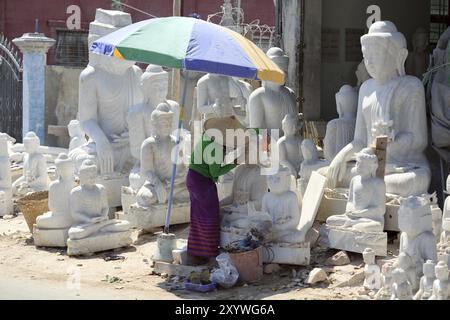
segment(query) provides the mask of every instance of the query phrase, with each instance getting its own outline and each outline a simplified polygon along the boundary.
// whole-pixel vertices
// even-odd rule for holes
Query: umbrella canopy
[[[157,18],[141,21],[125,27],[95,41],[91,46],[91,52],[123,59],[181,69],[226,75],[236,77],[268,81],[283,84],[285,80],[283,71],[260,49],[251,41],[239,34],[229,29],[199,19],[184,17],[168,17],[166,18]]]

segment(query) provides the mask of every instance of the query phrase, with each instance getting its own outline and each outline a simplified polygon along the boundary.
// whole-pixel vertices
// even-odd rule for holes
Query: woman
[[[213,260],[218,254],[220,239],[219,200],[216,183],[219,177],[227,173],[235,168],[237,164],[237,158],[233,163],[225,164],[224,155],[229,151],[234,152],[240,145],[234,145],[234,140],[229,142],[225,139],[226,135],[225,133],[226,129],[245,129],[234,116],[227,118],[212,118],[207,120],[204,124],[204,133],[201,141],[197,144],[191,157],[186,183],[190,195],[191,215],[190,229],[188,241],[188,264],[198,264],[205,263],[209,260]],[[217,134],[213,136],[213,131]]]

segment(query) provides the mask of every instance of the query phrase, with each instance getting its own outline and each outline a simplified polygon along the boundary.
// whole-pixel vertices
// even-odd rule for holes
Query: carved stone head
[[[36,153],[40,145],[40,141],[39,137],[33,132],[31,131],[27,133],[23,139],[23,141],[25,152],[30,153]]]
[[[69,179],[73,176],[74,170],[74,165],[72,159],[68,157],[66,153],[60,153],[56,159],[55,164],[57,172],[61,178],[65,179]]]
[[[349,85],[343,85],[339,91],[335,96],[336,100],[337,112],[341,118],[346,115],[350,115],[351,117],[356,118],[357,109],[358,103],[358,93],[354,88]]]
[[[304,139],[301,145],[301,149],[304,160],[307,163],[313,163],[317,161],[318,159],[318,154],[317,149],[314,143],[311,139]]]
[[[282,129],[285,135],[287,136],[296,135],[298,131],[303,124],[304,123],[300,123],[298,117],[292,114],[287,114],[282,121]]]
[[[372,265],[375,264],[375,251],[371,248],[365,248],[362,254],[363,256],[364,263],[368,265]]]
[[[144,97],[151,101],[158,103],[164,102],[167,98],[169,87],[169,74],[161,66],[155,65],[149,65],[146,70],[141,77],[141,86]]]
[[[266,55],[286,74],[288,73],[289,62],[289,58],[280,47],[272,47],[267,51]]]
[[[171,133],[173,117],[174,113],[171,110],[170,106],[166,103],[160,103],[155,110],[151,113],[151,120],[154,126],[156,134],[163,137],[169,136]]]
[[[403,200],[401,203],[398,213],[398,222],[400,230],[410,236],[414,237],[424,232],[432,232],[432,215],[430,205],[428,201],[424,198],[412,196]]]
[[[290,170],[285,167],[280,167],[278,172],[276,174],[267,176],[267,181],[270,192],[277,194],[281,194],[290,190],[291,178]]]
[[[441,281],[445,281],[448,280],[449,276],[449,272],[447,264],[443,261],[439,261],[435,268],[435,275],[437,279]]]
[[[376,172],[378,168],[378,159],[373,149],[371,148],[365,148],[360,152],[356,154],[356,165],[355,169],[357,174],[363,177],[376,177]]]
[[[80,122],[77,120],[71,120],[68,125],[67,127],[68,127],[69,136],[71,137],[75,137],[83,135],[83,133]]]
[[[384,82],[386,78],[396,72],[398,76],[405,76],[405,69],[404,65],[408,55],[407,44],[406,40],[403,34],[399,32],[394,24],[389,21],[377,21],[370,28],[368,34],[361,37],[362,50],[366,67],[369,74],[373,78],[378,82]]]
[[[96,180],[97,176],[97,166],[94,161],[90,160],[92,159],[86,159],[88,160],[84,160],[79,170],[79,173],[80,185],[89,187],[95,185]]]
[[[423,272],[426,277],[434,277],[435,273],[435,267],[436,265],[434,261],[432,260],[427,260],[423,265]]]

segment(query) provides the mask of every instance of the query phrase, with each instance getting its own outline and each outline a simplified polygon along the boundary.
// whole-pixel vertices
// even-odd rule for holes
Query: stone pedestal
[[[159,204],[146,208],[141,208],[134,204],[130,208],[128,214],[120,212],[116,214],[117,219],[129,221],[131,226],[140,229],[149,231],[155,228],[164,226],[167,208],[167,204]],[[176,203],[172,205],[170,225],[189,223],[190,221],[190,203],[184,203],[182,204]]]
[[[365,233],[337,227],[332,227],[325,224],[320,228],[320,245],[326,247],[352,252],[361,253],[367,248],[372,248],[377,256],[387,256],[387,233]]]
[[[76,240],[67,239],[67,253],[69,256],[82,255],[88,255],[103,251],[124,247],[128,246],[132,244],[131,234],[131,230],[126,231],[100,234],[83,239]]]
[[[129,214],[131,206],[137,202],[137,195],[130,187],[126,187],[122,186],[121,191],[121,200],[122,210],[124,214]]]
[[[293,265],[297,265],[306,266],[310,264],[310,245],[308,241],[304,243],[296,244],[288,244],[276,243],[270,244],[263,249],[263,259],[264,263],[272,263]]]
[[[46,56],[47,50],[55,44],[55,40],[47,37],[41,33],[25,33],[22,37],[14,39],[13,42],[21,51],[23,55],[23,136],[30,131],[34,131],[43,143],[45,140],[45,76]]]
[[[39,229],[35,224],[33,227],[33,237],[35,246],[40,247],[67,247],[68,233],[69,228],[57,229]]]

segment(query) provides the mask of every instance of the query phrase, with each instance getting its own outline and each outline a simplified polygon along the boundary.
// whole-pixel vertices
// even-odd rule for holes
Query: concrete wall
[[[365,12],[369,5],[378,5],[381,9],[381,20],[389,20],[395,23],[400,32],[404,34],[408,41],[408,47],[411,51],[412,45],[412,36],[418,27],[422,27],[428,30],[430,23],[430,0],[338,0],[322,0],[323,4],[322,8],[322,30],[329,28],[340,30],[339,51],[339,60],[335,62],[326,62],[322,61],[321,74],[321,102],[320,106],[321,112],[321,117],[327,121],[337,116],[335,104],[335,94],[343,84],[347,84],[356,85],[356,77],[354,73],[359,62],[345,62],[345,28],[365,29],[367,33],[366,21],[370,15]]]
[[[78,86],[79,76],[83,68],[75,68],[51,65],[46,67],[46,100],[45,104],[46,108],[46,132],[49,125],[55,125],[66,126],[73,119],[77,118],[78,106]],[[46,140],[46,144],[50,146],[68,147],[69,141],[68,136],[59,138],[47,134]]]

